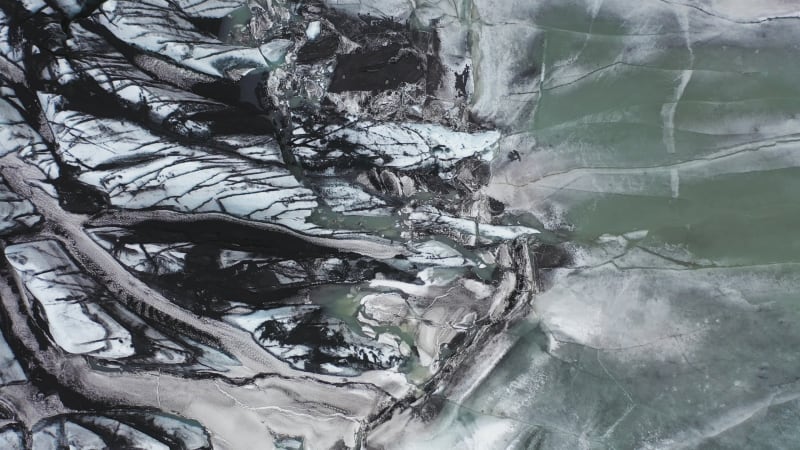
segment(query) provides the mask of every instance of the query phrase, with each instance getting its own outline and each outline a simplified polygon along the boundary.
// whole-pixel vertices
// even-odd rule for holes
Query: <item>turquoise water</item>
[[[507,129],[503,151],[519,150],[521,162],[499,158],[488,191],[518,211],[534,214],[574,251],[573,263],[550,274],[548,289],[534,300],[534,313],[511,333],[519,340],[483,383],[463,399],[448,398],[444,416],[410,446],[417,448],[657,449],[666,448],[751,449],[800,448],[800,215],[800,89],[797,82],[800,71],[800,19],[763,20],[765,15],[792,11],[786,2],[764,2],[760,9],[735,0],[679,3],[652,1],[563,2],[553,0],[511,9],[488,2],[474,2],[474,55],[483,55],[475,104]],[[490,88],[493,78],[509,81],[502,73],[529,74],[533,65],[539,78],[531,83]],[[485,46],[504,40],[512,42],[517,61],[495,60]]]

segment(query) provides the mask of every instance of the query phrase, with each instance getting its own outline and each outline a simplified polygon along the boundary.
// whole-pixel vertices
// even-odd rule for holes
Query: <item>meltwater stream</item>
[[[800,202],[800,121],[798,95],[800,21],[791,2],[699,1],[554,1],[474,3],[472,12],[473,55],[478,57],[475,109],[511,128],[504,141],[509,156],[496,164],[488,191],[523,216],[531,212],[573,250],[569,266],[551,271],[546,292],[534,299],[534,313],[516,331],[517,343],[477,388],[462,398],[442,398],[447,413],[405,448],[541,449],[796,448],[800,439],[800,356],[800,264]]]

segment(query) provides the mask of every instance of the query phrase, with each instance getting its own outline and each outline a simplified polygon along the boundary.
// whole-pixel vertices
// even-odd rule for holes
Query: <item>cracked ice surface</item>
[[[798,439],[798,209],[797,5],[786,1],[703,0],[644,2],[623,0],[539,1],[328,1],[340,14],[312,2],[108,1],[82,18],[74,13],[92,2],[16,2],[0,6],[2,169],[8,190],[3,246],[10,259],[0,281],[7,348],[0,346],[1,403],[26,407],[2,413],[0,440],[10,448],[50,436],[99,447],[112,438],[160,449],[170,433],[193,437],[186,447],[247,448],[658,448],[794,448]],[[166,410],[208,427],[208,444],[198,426],[167,432],[91,403],[95,395],[129,412]],[[53,303],[99,303],[118,326],[88,307],[53,321]],[[44,397],[35,385],[45,372],[72,391]],[[128,332],[134,354],[95,348]],[[77,316],[91,337],[59,329]],[[94,198],[93,207],[66,209],[76,199]],[[406,25],[354,14],[395,18]]]
[[[111,412],[105,415],[73,414],[53,417],[44,420],[34,426],[32,439],[34,448],[59,448],[62,442],[68,442],[75,448],[105,448],[111,445],[123,445],[136,448],[157,450],[175,448],[176,444],[183,448],[193,450],[203,450],[211,447],[207,433],[196,423],[187,422],[178,417],[152,412]]]
[[[363,448],[369,431],[401,411],[413,411],[456,376],[477,350],[529,310],[539,274],[531,254],[537,224],[505,216],[504,205],[484,192],[501,135],[492,122],[475,120],[468,109],[475,85],[465,35],[411,26],[412,4],[371,2],[339,14],[319,4],[284,4],[260,1],[60,1],[12,1],[0,5],[3,139],[0,169],[7,185],[0,298],[7,314],[1,324],[7,347],[0,347],[4,388],[0,400],[3,425],[2,438],[7,447],[251,448],[256,447]],[[353,14],[379,11],[400,23]]]
[[[92,356],[99,359],[123,361],[127,364],[145,364],[184,365],[188,368],[198,370],[226,370],[223,366],[236,363],[214,350],[190,340],[176,340],[170,338],[133,314],[126,308],[113,299],[90,277],[81,271],[65,252],[63,247],[53,239],[8,246],[5,251],[6,259],[14,270],[21,284],[43,311],[50,335],[56,344],[69,353]]]
[[[12,191],[8,187],[1,179],[0,181],[0,235],[8,234],[34,226],[40,221],[41,217],[36,213],[36,209],[31,202]]]
[[[193,148],[164,142],[144,129],[126,121],[97,119],[84,114],[62,109],[58,97],[42,96],[48,118],[61,144],[59,154],[65,162],[84,168],[78,179],[107,193],[113,204],[132,209],[163,207],[185,212],[224,212],[239,217],[254,220],[279,222],[293,228],[310,228],[303,221],[317,204],[313,194],[301,186],[287,170],[276,166],[271,172],[247,162]]]
[[[186,10],[181,10],[179,6],[192,6],[187,2],[179,3],[177,8],[169,2],[161,0],[130,1],[124,0],[111,0],[103,3],[95,17],[97,23],[106,28],[119,39],[144,50],[162,55],[188,68],[216,77],[227,77],[238,79],[243,71],[266,67],[267,61],[261,48],[239,47],[227,45],[196,30],[188,18],[193,12],[201,16],[211,14],[211,5],[206,9],[199,4]]]
[[[324,143],[319,139],[302,142],[298,147],[298,156],[302,159],[307,159],[310,166],[331,159],[352,158],[356,160],[362,157],[384,167],[410,169],[425,168],[435,164],[445,173],[454,163],[467,157],[476,156],[483,159],[490,159],[494,145],[499,138],[499,133],[495,131],[479,133],[465,133],[453,132],[441,126],[409,123],[401,124],[360,122],[349,126],[330,126],[314,132],[323,134]],[[305,130],[297,129],[294,134],[303,135]]]
[[[481,262],[468,260],[452,247],[437,241],[423,242],[414,246],[415,253],[406,259],[381,261],[345,254],[335,257],[320,257],[321,249],[302,245],[287,254],[277,246],[270,252],[215,248],[198,236],[191,239],[199,242],[156,242],[182,234],[176,230],[160,237],[158,230],[136,229],[127,230],[107,227],[91,230],[92,236],[127,268],[166,289],[181,305],[198,313],[219,318],[252,334],[254,340],[275,356],[304,371],[351,376],[370,370],[395,370],[418,356],[421,366],[435,372],[442,350],[460,331],[472,330],[477,322],[486,320],[492,301],[486,299],[493,293],[504,303],[507,292],[494,292],[493,286],[474,280],[459,280],[454,275]],[[411,308],[389,320],[367,311],[382,307],[375,299],[397,298]],[[335,307],[332,303],[339,304],[338,308],[357,308],[353,317],[346,319],[325,315]],[[336,283],[352,286],[339,301],[335,289],[314,288],[319,285]],[[473,296],[481,300],[476,305],[464,304],[463,298]],[[415,335],[413,351],[406,340],[409,334]],[[225,279],[241,287],[224,287]],[[416,275],[424,284],[410,283]],[[206,298],[213,299],[213,303],[200,302]],[[389,331],[386,326],[400,327]],[[507,250],[500,247],[498,255]],[[383,294],[394,291],[400,294]]]
[[[503,137],[498,147],[510,157],[496,160],[488,191],[518,212],[532,212],[550,228],[560,228],[570,252],[568,267],[551,271],[527,324],[507,336],[514,346],[481,383],[450,389],[441,396],[441,420],[429,424],[407,414],[373,433],[372,446],[387,448],[768,448],[780,449],[795,446],[798,410],[796,374],[798,257],[796,245],[797,125],[796,84],[789,81],[796,69],[797,14],[791,2],[702,1],[642,3],[606,0],[569,3],[550,1],[527,3],[475,1],[471,31],[478,35],[471,53],[487,78],[476,77],[476,109],[518,131]]]
[[[98,357],[111,358],[123,358],[134,354],[131,336],[123,327],[107,314],[92,300],[91,295],[96,289],[88,278],[82,275],[54,241],[39,241],[41,242],[7,247],[6,258],[21,279],[27,289],[45,311],[50,332],[57,343],[68,352],[79,354],[90,354]]]

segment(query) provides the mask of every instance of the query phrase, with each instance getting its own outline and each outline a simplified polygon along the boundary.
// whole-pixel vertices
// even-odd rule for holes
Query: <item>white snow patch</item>
[[[306,31],[306,36],[310,41],[314,41],[319,35],[321,31],[321,25],[319,21],[313,21],[308,24]]]

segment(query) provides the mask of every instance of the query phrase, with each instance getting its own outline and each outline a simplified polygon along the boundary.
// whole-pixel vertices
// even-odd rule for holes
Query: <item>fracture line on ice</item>
[[[688,68],[681,73],[678,84],[675,89],[672,102],[665,103],[662,107],[661,112],[663,123],[663,141],[668,153],[673,154],[676,152],[674,132],[674,121],[677,108],[679,102],[683,96],[685,89],[693,76],[694,55],[691,43],[690,26],[688,12],[684,10],[680,12],[676,11],[676,15],[685,37],[685,41],[689,56],[689,63]]]

